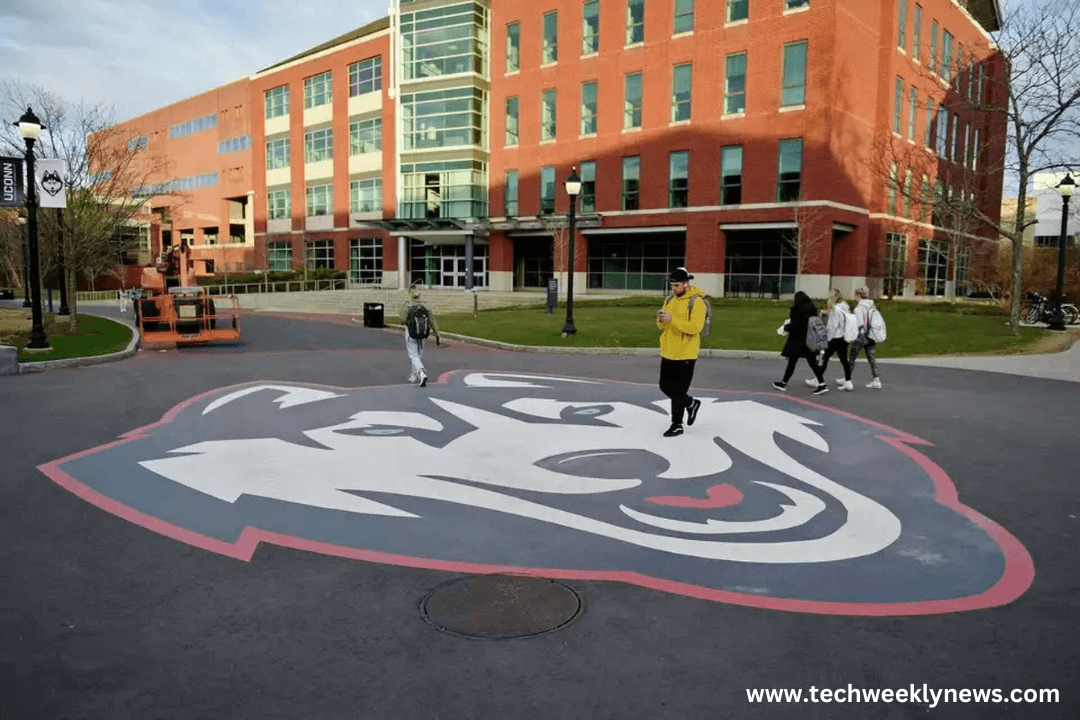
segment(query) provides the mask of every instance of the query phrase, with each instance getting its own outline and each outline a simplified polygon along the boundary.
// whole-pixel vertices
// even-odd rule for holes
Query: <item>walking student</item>
[[[689,274],[684,266],[671,271],[669,278],[672,294],[657,314],[656,325],[662,332],[660,338],[660,352],[661,358],[659,388],[671,401],[671,426],[663,433],[663,437],[672,437],[684,434],[683,421],[685,411],[687,424],[692,426],[696,420],[702,401],[690,397],[688,393],[700,347],[700,336],[706,320],[706,305],[703,292],[688,282],[695,276]]]
[[[816,353],[810,350],[806,343],[807,328],[810,318],[817,315],[818,311],[813,302],[805,292],[799,291],[795,293],[787,324],[788,335],[781,355],[788,359],[783,379],[773,382],[773,388],[785,392],[789,381],[794,372],[797,361],[801,358],[805,358],[813,371],[817,384],[813,394],[818,395],[829,392],[822,371],[818,365]]]
[[[407,351],[411,366],[411,370],[408,379],[409,383],[419,382],[420,387],[425,387],[428,377],[423,362],[423,349],[425,341],[431,333],[435,333],[436,345],[440,344],[439,330],[433,313],[421,303],[420,289],[414,285],[410,287],[408,297],[400,312],[400,318],[406,329],[405,338]]]
[[[822,378],[825,374],[829,360],[836,353],[844,371],[844,377],[837,380],[838,389],[850,391],[854,388],[847,380],[850,375],[850,363],[848,359],[849,344],[844,337],[846,321],[850,309],[839,289],[833,288],[826,302],[827,321],[826,321],[828,344],[820,363]],[[816,387],[817,379],[807,379],[805,384]]]
[[[855,362],[860,352],[864,351],[871,369],[872,381],[865,386],[869,389],[882,389],[878,368],[876,362],[876,341],[870,336],[870,327],[872,319],[872,313],[877,312],[873,301],[869,297],[869,290],[865,287],[859,287],[855,292],[859,301],[855,308],[854,313],[859,329],[858,337],[850,344],[849,355],[849,364],[845,368],[845,389],[849,390],[853,389],[852,378],[852,370]]]

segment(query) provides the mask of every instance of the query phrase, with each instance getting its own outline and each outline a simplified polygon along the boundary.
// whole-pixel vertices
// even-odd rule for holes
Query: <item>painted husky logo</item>
[[[703,393],[699,419],[689,434],[663,439],[667,403],[651,386],[516,374],[453,373],[421,394],[411,387],[347,389],[261,382],[213,391],[174,408],[159,423],[130,433],[121,441],[41,467],[52,479],[106,509],[184,542],[247,560],[262,541],[379,562],[472,572],[518,572],[565,578],[611,579],[724,602],[809,612],[859,614],[920,614],[1007,604],[1025,591],[1034,577],[1029,555],[1011,534],[959,502],[945,472],[911,447],[925,442],[891,428],[789,398],[743,393]]]
[[[52,196],[56,196],[63,188],[63,181],[60,175],[57,171],[44,171],[42,175],[41,185],[44,191]]]

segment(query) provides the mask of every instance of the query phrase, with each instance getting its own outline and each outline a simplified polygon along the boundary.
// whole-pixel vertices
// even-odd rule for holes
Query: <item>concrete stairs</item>
[[[338,314],[362,317],[365,303],[382,303],[384,307],[384,322],[397,324],[399,310],[408,298],[407,290],[373,287],[340,290],[242,294],[237,296],[241,307],[245,309],[269,311]],[[468,313],[478,310],[514,306],[546,304],[546,292],[540,291],[497,292],[483,290],[470,292],[459,289],[426,289],[421,292],[421,302],[436,314]]]

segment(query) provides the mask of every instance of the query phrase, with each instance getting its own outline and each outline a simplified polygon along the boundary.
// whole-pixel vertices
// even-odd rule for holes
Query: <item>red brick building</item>
[[[993,234],[976,226],[948,229],[919,207],[920,190],[969,194],[991,218],[1000,212],[1005,127],[991,108],[1000,105],[1004,66],[990,36],[1001,14],[996,0],[565,0],[474,2],[399,0],[390,16],[238,81],[124,123],[132,138],[171,160],[169,189],[186,195],[156,194],[150,205],[168,213],[153,241],[193,243],[198,273],[328,267],[348,270],[353,283],[520,289],[540,286],[565,265],[566,178],[575,167],[584,183],[576,208],[575,289],[661,290],[669,268],[685,264],[709,294],[807,291],[821,297],[834,285],[849,294],[862,283],[891,294],[949,294],[964,284],[969,246]]]

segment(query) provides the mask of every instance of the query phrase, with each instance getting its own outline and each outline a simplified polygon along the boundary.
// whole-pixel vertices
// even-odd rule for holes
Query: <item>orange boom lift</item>
[[[143,297],[135,302],[137,323],[144,343],[199,344],[214,341],[240,339],[239,306],[236,296],[218,297],[218,303],[201,287],[191,284],[193,273],[189,246],[182,244],[158,255],[155,264],[143,268],[141,285]],[[224,300],[229,301],[226,307],[217,306]]]

